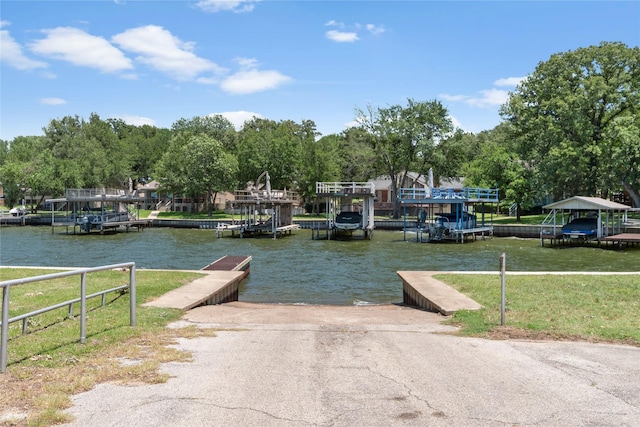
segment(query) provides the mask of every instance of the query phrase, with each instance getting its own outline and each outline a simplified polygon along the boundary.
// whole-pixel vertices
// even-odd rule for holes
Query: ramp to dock
[[[249,256],[230,256],[228,255],[223,257],[202,268],[202,270],[213,271],[245,271],[249,269],[250,262],[253,258]]]
[[[424,309],[433,312],[438,312],[444,315],[451,315],[457,311],[462,310],[478,310],[482,308],[480,304],[446,284],[432,277],[437,272],[419,271],[397,271],[398,275],[403,279],[403,302],[408,305]]]
[[[200,271],[205,272],[206,276],[197,279],[192,282],[171,291],[150,302],[142,305],[147,306],[188,310],[201,305],[214,305],[238,300],[239,284],[250,273],[250,266],[251,256],[224,256],[204,267]]]
[[[213,271],[205,276],[197,279],[185,285],[171,291],[150,302],[143,304],[143,306],[147,306],[188,310],[201,305],[209,305],[238,300],[238,285],[246,273],[243,271]]]

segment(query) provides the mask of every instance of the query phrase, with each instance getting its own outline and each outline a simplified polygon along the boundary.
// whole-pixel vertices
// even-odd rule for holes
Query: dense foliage
[[[553,55],[548,61],[540,63],[533,72],[518,87],[502,110],[502,115],[510,124],[510,137],[515,143],[514,149],[531,173],[533,188],[540,194],[550,193],[557,199],[575,195],[607,197],[610,192],[624,187],[635,200],[636,205],[640,205],[640,100],[640,47],[629,48],[621,43],[601,43],[601,44]]]
[[[206,197],[208,211],[217,192],[244,188],[266,171],[270,173],[272,188],[297,190],[311,209],[316,181],[365,181],[381,176],[390,177],[393,194],[405,184],[408,171],[425,176],[432,168],[438,185],[438,178],[465,177],[465,185],[499,188],[501,201],[523,208],[530,207],[549,197],[558,199],[574,195],[607,197],[624,190],[640,208],[640,47],[630,48],[620,43],[603,44],[556,54],[536,67],[520,84],[501,108],[503,122],[493,129],[474,134],[454,128],[447,109],[436,99],[422,102],[408,99],[407,104],[355,109],[356,125],[338,134],[320,136],[313,121],[276,121],[255,117],[238,130],[225,118],[219,115],[178,119],[170,129],[130,125],[118,119],[103,120],[95,113],[88,120],[75,116],[52,120],[43,130],[43,136],[20,136],[11,141],[0,141],[0,181],[8,207],[17,204],[29,191],[36,206],[45,197],[60,197],[66,188],[112,187],[122,188],[156,179],[164,190],[192,197]]]

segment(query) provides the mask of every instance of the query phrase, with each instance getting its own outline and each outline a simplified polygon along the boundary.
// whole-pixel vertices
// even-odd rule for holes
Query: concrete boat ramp
[[[197,279],[190,283],[169,292],[150,302],[143,305],[148,306],[186,310],[205,305],[213,305],[230,302],[238,301],[239,283],[249,274],[251,257],[237,256],[225,256],[204,267],[201,271],[206,272],[206,276]],[[403,301],[405,305],[448,316],[459,310],[480,310],[481,305],[442,282],[432,277],[435,272],[413,271],[398,271],[403,283]]]
[[[251,256],[225,256],[204,267],[201,271],[208,274],[179,288],[175,289],[144,305],[148,306],[186,310],[203,305],[214,305],[238,300],[239,283],[249,274]]]

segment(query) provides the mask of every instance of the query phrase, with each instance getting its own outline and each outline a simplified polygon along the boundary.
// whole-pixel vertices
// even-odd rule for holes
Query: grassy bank
[[[100,297],[87,302],[86,344],[79,344],[80,325],[78,318],[68,319],[68,310],[64,308],[34,317],[29,320],[27,335],[21,335],[22,321],[9,324],[8,361],[7,373],[0,374],[0,425],[23,425],[46,426],[69,421],[63,411],[71,405],[70,396],[91,389],[95,384],[108,381],[131,383],[154,383],[166,381],[166,377],[158,373],[159,363],[175,360],[188,360],[189,355],[167,347],[176,337],[209,334],[214,332],[192,328],[167,330],[166,325],[170,322],[179,319],[182,313],[178,310],[141,307],[143,302],[198,278],[199,273],[138,271],[136,276],[137,286],[137,327],[129,326],[129,294],[109,294],[105,307],[100,307]],[[10,317],[77,297],[79,293],[79,275],[44,282],[13,286],[10,293]],[[87,293],[109,288],[128,282],[128,272],[109,271],[89,274],[87,278]],[[54,270],[14,269],[0,269],[0,281],[51,273]],[[80,307],[76,304],[73,311],[77,316]]]
[[[461,334],[497,338],[524,338],[582,340],[598,342],[616,342],[640,346],[640,275],[552,275],[506,276],[506,326],[500,327],[501,314],[500,275],[465,275],[447,274],[436,277],[482,304],[484,308],[478,311],[461,311],[453,316],[452,323],[461,326]]]

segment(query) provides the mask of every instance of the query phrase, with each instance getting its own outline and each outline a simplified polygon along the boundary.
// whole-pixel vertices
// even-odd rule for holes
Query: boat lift
[[[317,239],[325,238],[329,240],[339,238],[352,238],[361,237],[368,240],[372,238],[374,226],[374,215],[375,185],[371,182],[316,182],[316,197],[325,200],[326,223],[312,230],[312,238]]]
[[[432,188],[400,188],[398,198],[403,206],[404,218],[403,228],[405,241],[408,231],[415,231],[417,242],[434,242],[452,240],[462,243],[468,238],[475,240],[477,236],[493,236],[493,227],[491,219],[487,220],[485,216],[487,210],[485,204],[498,204],[498,189],[465,187],[460,189],[430,187]],[[408,212],[408,207],[415,207],[417,211],[417,219],[414,226],[412,222],[407,220]],[[474,210],[477,204],[481,205],[480,211]],[[478,212],[481,217],[478,222]]]

